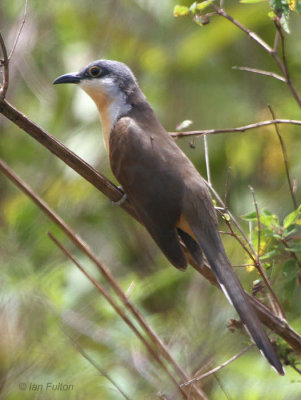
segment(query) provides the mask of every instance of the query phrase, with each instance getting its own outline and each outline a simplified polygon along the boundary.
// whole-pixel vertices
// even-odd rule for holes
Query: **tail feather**
[[[284,375],[284,371],[282,365],[278,356],[265,331],[262,326],[254,309],[249,302],[245,294],[244,290],[231,265],[228,259],[217,231],[216,233],[212,230],[205,235],[197,228],[192,229],[199,243],[207,258],[212,270],[216,276],[219,283],[226,296],[233,305],[238,313],[242,322],[250,336],[254,341],[264,356],[280,375]]]

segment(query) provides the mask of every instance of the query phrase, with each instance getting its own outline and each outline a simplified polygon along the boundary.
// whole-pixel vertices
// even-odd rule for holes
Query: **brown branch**
[[[285,39],[281,24],[277,16],[276,16],[274,20],[274,23],[277,30],[279,34],[281,43],[282,63],[282,67],[277,61],[277,57],[278,57],[276,52],[273,52],[272,55],[282,71],[286,79],[286,82],[292,94],[296,101],[299,105],[301,108],[301,99],[298,94],[291,80],[289,73],[286,55],[285,44]]]
[[[290,177],[288,161],[288,159],[285,145],[279,130],[277,123],[274,124],[275,130],[279,140],[282,152],[284,163],[287,179],[293,204],[295,209],[297,209],[297,202],[295,196],[293,186]],[[268,107],[271,113],[273,119],[276,120],[274,111],[270,105],[268,105]]]
[[[227,13],[223,8],[219,8],[213,4],[210,5],[215,9],[215,10],[217,14],[222,16],[231,22],[235,25],[245,33],[267,51],[267,52],[272,53],[272,48],[262,39],[255,33],[251,31],[245,27],[238,21],[228,14]]]
[[[239,127],[234,128],[214,129],[204,130],[200,130],[181,132],[170,132],[171,137],[180,138],[188,136],[199,136],[211,134],[230,133],[240,132],[244,132],[248,130],[256,129],[262,127],[270,125],[280,124],[284,124],[301,125],[301,120],[279,119],[275,119],[271,120],[263,121],[256,123],[250,124]]]
[[[213,7],[217,14],[222,16],[228,20],[236,26],[246,34],[258,44],[273,57],[277,65],[285,77],[286,83],[298,105],[301,107],[301,100],[289,76],[287,63],[285,49],[285,44],[284,37],[280,22],[278,20],[277,15],[274,20],[275,25],[280,37],[282,50],[282,62],[277,54],[278,38],[275,38],[273,49],[262,39],[255,33],[251,31],[244,26],[238,21],[228,14],[223,7],[221,3],[219,7],[211,3],[211,7]]]
[[[82,159],[61,143],[55,138],[24,115],[7,102],[6,100],[0,101],[0,112],[7,118],[49,150],[80,175],[114,202],[120,200],[124,193],[111,182]],[[131,215],[137,219],[137,217],[132,207],[127,200],[120,206],[125,209]]]
[[[3,57],[0,62],[0,66],[2,66],[4,70],[3,77],[3,81],[0,90],[0,100],[1,100],[5,98],[9,83],[9,61],[7,51],[1,32],[0,33],[0,45]]]
[[[132,322],[127,316],[122,309],[115,301],[102,285],[98,282],[83,268],[79,262],[50,232],[48,234],[51,239],[62,252],[68,257],[87,278],[108,302],[112,306],[115,311],[131,329],[143,344],[152,356],[154,358],[178,389],[179,385],[175,378],[171,375],[169,371],[159,356],[154,349],[139,331]],[[185,392],[181,391],[185,399],[186,397]]]
[[[277,74],[270,71],[266,71],[254,68],[247,67],[233,66],[232,69],[243,71],[250,72],[266,76],[272,77],[283,82],[286,82],[286,78],[285,78],[282,76]]]
[[[217,372],[237,359],[253,347],[255,346],[255,344],[251,344],[242,350],[237,354],[233,356],[229,359],[223,363],[216,367],[202,374],[187,381],[180,385],[182,386],[186,386],[191,385],[191,384],[201,380]]]
[[[256,254],[256,267],[258,271],[262,277],[264,282],[270,293],[274,303],[275,303],[278,316],[282,319],[285,319],[285,314],[283,309],[271,285],[264,269],[261,262],[260,257],[260,240],[261,228],[260,215],[258,207],[258,205],[253,187],[249,185],[249,188],[251,192],[253,198],[253,202],[255,207],[257,219],[258,229],[258,246]]]

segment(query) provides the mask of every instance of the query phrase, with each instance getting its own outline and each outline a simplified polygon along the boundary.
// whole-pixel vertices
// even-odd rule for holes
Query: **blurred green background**
[[[101,135],[101,127],[95,106],[87,96],[74,86],[52,87],[52,81],[61,74],[77,70],[91,61],[100,58],[115,59],[126,63],[132,68],[144,93],[167,130],[174,131],[177,124],[186,118],[193,121],[192,129],[201,129],[234,127],[271,118],[267,105],[271,104],[278,118],[300,119],[300,110],[284,83],[271,78],[231,69],[235,64],[279,72],[268,54],[233,25],[221,17],[214,17],[209,25],[200,27],[189,18],[173,18],[173,8],[177,0],[156,1],[146,0],[68,0],[45,2],[30,0],[26,21],[10,65],[10,83],[7,99],[31,119],[54,135],[72,150],[116,183],[110,170]],[[69,336],[81,344],[87,352],[123,389],[131,399],[154,399],[158,390],[176,399],[168,379],[149,358],[136,337],[73,264],[63,256],[47,236],[47,231],[54,232],[92,274],[102,281],[94,266],[80,254],[32,202],[0,174],[0,287],[0,349],[1,399],[122,399],[121,395],[72,345]],[[236,315],[223,296],[190,268],[184,274],[171,267],[141,226],[120,209],[111,205],[109,200],[26,134],[0,116],[0,156],[85,239],[126,290],[132,285],[130,297],[169,347],[173,355],[189,374],[204,366],[211,369],[248,345],[248,339],[238,333],[230,334],[225,323]],[[238,134],[208,136],[212,180],[215,188],[223,198],[227,189],[227,204],[237,217],[254,210],[248,184],[254,187],[260,208],[267,208],[282,218],[293,210],[286,179],[281,150],[273,126]],[[280,379],[270,368],[257,350],[253,349],[213,377],[204,381],[204,389],[210,399],[301,399],[301,377],[289,367],[285,377]],[[267,2],[251,5],[226,0],[228,12],[272,45],[276,30],[267,15],[269,8]],[[23,15],[24,1],[2,0],[0,7],[0,25],[7,47],[11,49]],[[292,79],[300,94],[301,42],[301,17],[294,14],[290,20],[291,35],[287,35],[287,56]],[[301,170],[301,127],[283,124],[280,128],[287,149],[292,177],[298,181]],[[276,290],[287,311],[289,323],[297,330],[301,330],[301,290],[296,288],[285,297],[282,290],[283,277],[279,274]],[[196,139],[194,150],[189,144],[192,139],[179,139],[178,143],[202,173],[206,174],[202,139]],[[44,385],[49,382],[75,385],[69,392],[21,390],[18,385],[23,382]],[[227,252],[234,265],[246,263],[244,254],[233,238],[226,236],[225,241]],[[242,272],[241,276],[249,290],[257,274]],[[301,190],[297,189],[296,196],[300,204]],[[240,221],[247,231],[248,223]]]

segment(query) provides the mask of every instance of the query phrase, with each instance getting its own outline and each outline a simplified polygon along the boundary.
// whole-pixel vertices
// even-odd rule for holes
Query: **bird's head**
[[[54,80],[53,84],[73,83],[77,84],[94,100],[99,110],[103,125],[105,136],[109,135],[112,128],[118,119],[129,112],[137,101],[141,101],[144,97],[138,86],[134,75],[130,69],[123,63],[109,60],[98,60],[91,63],[77,72],[65,74]]]
[[[94,101],[100,98],[105,99],[110,102],[123,95],[125,102],[138,88],[138,86],[134,75],[130,69],[123,63],[109,60],[97,60],[84,67],[78,72],[65,74],[57,78],[52,84],[72,83],[77,84],[92,97]]]

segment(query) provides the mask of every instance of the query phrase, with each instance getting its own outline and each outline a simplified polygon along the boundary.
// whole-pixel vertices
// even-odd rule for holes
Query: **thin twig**
[[[24,14],[19,28],[13,45],[12,49],[8,58],[8,60],[11,60],[12,57],[18,42],[24,26],[26,20],[27,12],[28,0],[25,0]]]
[[[262,277],[271,295],[272,296],[267,298],[273,300],[273,302],[271,306],[273,310],[275,309],[277,310],[277,314],[280,318],[285,319],[285,314],[283,309],[272,287],[260,260],[260,242],[261,226],[260,215],[258,205],[253,187],[249,184],[249,188],[251,192],[256,212],[258,228],[258,245],[256,255],[256,267],[258,271]]]
[[[143,344],[152,356],[158,363],[165,372],[176,386],[179,389],[179,384],[170,372],[162,361],[160,357],[154,349],[150,344],[138,330],[133,323],[127,316],[122,309],[115,301],[102,285],[98,282],[83,268],[79,262],[49,231],[48,234],[51,239],[60,249],[77,267],[88,279],[105,298],[115,311],[119,315],[135,334]],[[180,390],[185,399],[186,397],[186,393]]]
[[[243,132],[254,129],[270,125],[279,124],[284,124],[301,125],[301,120],[281,119],[273,119],[275,120],[260,121],[262,122],[254,123],[250,124],[239,127],[233,128],[214,129],[204,130],[200,130],[181,132],[170,132],[171,137],[180,138],[188,136],[198,136],[214,134],[227,133]]]
[[[249,30],[227,13],[223,8],[219,8],[213,4],[210,5],[212,6],[215,10],[217,14],[222,16],[234,24],[256,42],[268,52],[270,53],[273,51],[271,47],[262,39],[255,33]]]
[[[279,33],[282,46],[282,62],[277,53],[277,41],[274,41],[274,47],[272,48],[261,38],[255,33],[251,31],[244,26],[238,21],[227,13],[222,6],[218,7],[211,3],[211,7],[215,10],[217,14],[222,16],[231,22],[246,34],[270,54],[285,77],[287,85],[298,104],[301,108],[301,100],[289,76],[286,57],[285,50],[285,46],[284,37],[280,22],[277,20],[280,19],[276,16],[274,20],[274,23]]]
[[[272,77],[283,82],[286,82],[286,79],[282,76],[273,72],[269,71],[262,70],[254,68],[237,66],[233,66],[232,69],[243,71],[250,72],[258,74],[267,76]]]
[[[2,101],[5,98],[9,83],[9,61],[6,48],[1,32],[0,33],[0,45],[3,57],[3,59],[1,59],[0,66],[3,66],[4,72],[2,85],[0,91],[0,97]]]
[[[109,381],[126,400],[130,400],[130,399],[119,386],[110,376],[107,372],[103,369],[89,356],[78,342],[77,342],[70,336],[65,332],[64,333],[68,338],[72,344],[83,357],[103,376]]]
[[[277,53],[278,49],[278,48],[280,37],[278,30],[276,30],[274,41],[273,50],[274,53]]]
[[[257,219],[257,249],[256,260],[258,263],[260,259],[261,247],[261,223],[259,210],[257,201],[255,195],[254,188],[250,185],[248,185],[249,189],[250,190],[252,195],[253,201],[255,207]]]
[[[205,180],[204,181],[205,183],[213,194],[216,199],[222,207],[224,210],[224,211],[230,218],[248,245],[251,250],[255,253],[254,249],[252,244],[245,233],[236,219],[227,207],[226,205],[214,188]],[[226,222],[228,222],[227,219]],[[254,258],[253,256],[252,259]]]
[[[191,379],[180,385],[182,386],[187,386],[193,383],[201,380],[217,372],[237,359],[242,355],[255,346],[255,344],[251,344],[245,348],[237,354],[232,357],[223,363],[207,372],[197,377]]]
[[[203,136],[204,142],[204,148],[205,158],[206,166],[207,180],[209,185],[212,186],[210,170],[209,153],[207,137],[207,135],[205,135]]]
[[[298,94],[293,84],[292,83],[289,73],[286,55],[285,43],[285,39],[281,24],[277,17],[275,17],[274,22],[276,28],[279,34],[281,43],[281,49],[283,65],[282,69],[285,77],[286,78],[286,82],[293,96],[301,108],[301,99]],[[273,56],[276,62],[278,61],[276,59],[277,53],[273,52]]]
[[[293,204],[295,209],[297,209],[297,202],[296,200],[292,182],[291,181],[289,170],[288,159],[285,145],[279,130],[277,123],[274,124],[275,130],[279,140],[282,152],[284,163],[287,179]],[[269,104],[268,107],[273,118],[275,121],[275,114],[271,106]]]

